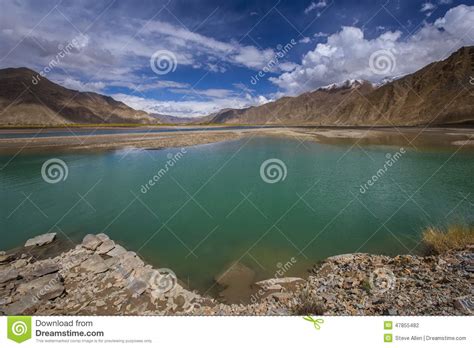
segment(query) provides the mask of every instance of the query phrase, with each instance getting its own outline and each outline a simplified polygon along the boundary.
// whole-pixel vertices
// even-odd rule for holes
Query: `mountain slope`
[[[474,76],[474,47],[463,47],[443,61],[432,63],[416,72],[378,87],[363,81],[351,81],[345,84],[324,88],[295,97],[285,97],[265,105],[243,109],[227,109],[215,114],[212,121],[216,123],[277,124],[303,124],[340,126],[365,125],[401,125],[444,124],[470,122],[474,122],[474,87],[470,83],[470,76]]]
[[[43,77],[34,85],[32,76],[39,76],[35,71],[25,68],[9,68],[0,70],[0,124],[17,125],[50,125],[100,123],[158,123],[155,119],[149,116],[146,112],[134,110],[123,103],[115,100],[110,97],[91,92],[79,92],[65,88]]]
[[[161,123],[166,124],[189,124],[204,123],[208,121],[209,120],[209,116],[192,117],[181,117],[168,115],[158,114],[150,114],[150,116],[151,116]]]

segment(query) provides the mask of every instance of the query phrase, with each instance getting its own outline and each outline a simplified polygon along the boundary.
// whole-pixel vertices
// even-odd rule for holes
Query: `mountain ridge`
[[[157,123],[157,121],[143,111],[133,109],[125,104],[110,97],[93,92],[81,92],[66,88],[49,80],[28,68],[8,68],[0,70],[0,124],[7,125],[50,125],[108,123]]]
[[[435,124],[454,124],[474,121],[474,109],[473,86],[469,84],[470,76],[474,76],[474,46],[463,47],[450,55],[447,59],[431,63],[416,72],[397,78],[378,86],[366,81],[355,80],[358,85],[334,84],[294,97],[284,97],[264,105],[240,109],[230,109],[216,113],[211,122],[231,124],[243,123],[248,124],[296,124],[322,126],[402,126]]]
[[[347,80],[341,83],[334,83],[294,97],[286,96],[266,104],[239,109],[227,108],[205,116],[193,118],[179,118],[174,116],[148,113],[144,111],[134,109],[111,97],[92,92],[81,92],[63,87],[41,76],[34,84],[32,79],[39,74],[29,68],[8,68],[0,70],[0,125],[36,125],[55,126],[65,124],[119,123],[130,124],[245,124],[343,126],[408,126],[474,123],[474,87],[469,81],[474,74],[474,46],[466,46],[459,49],[443,60],[430,63],[416,72],[400,77],[383,79],[384,83],[375,84],[362,80]]]

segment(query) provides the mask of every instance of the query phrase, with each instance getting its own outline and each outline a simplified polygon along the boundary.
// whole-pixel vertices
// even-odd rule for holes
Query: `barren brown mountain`
[[[343,85],[324,88],[295,97],[285,97],[261,106],[242,109],[226,109],[216,114],[213,119],[214,123],[277,124],[303,124],[336,126],[409,125],[431,125],[465,123],[474,123],[474,85],[469,84],[474,76],[474,47],[462,47],[445,60],[432,63],[414,73],[378,87],[363,81],[349,81]]]
[[[91,92],[80,92],[66,88],[54,83],[43,77],[35,80],[37,73],[27,68],[9,68],[0,70],[0,124],[7,125],[48,125],[104,123],[157,123],[157,120],[149,116],[146,112],[134,110],[123,103],[115,100],[110,97]]]
[[[323,88],[294,97],[285,97],[264,105],[242,109],[225,109],[213,114],[197,119],[178,119],[170,116],[150,115],[143,111],[137,111],[110,97],[90,92],[79,92],[62,87],[42,77],[37,84],[32,83],[32,78],[38,73],[26,68],[11,68],[0,70],[0,125],[48,125],[100,123],[132,123],[136,124],[169,123],[265,124],[288,124],[332,126],[387,126],[459,124],[474,124],[474,85],[471,84],[474,77],[474,46],[461,48],[445,60],[432,63],[416,72],[378,87],[366,81],[354,80],[341,84]]]

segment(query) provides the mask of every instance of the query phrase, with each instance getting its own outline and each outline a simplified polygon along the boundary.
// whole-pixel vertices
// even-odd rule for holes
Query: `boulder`
[[[25,277],[37,278],[45,275],[53,273],[58,272],[59,268],[59,266],[54,262],[50,260],[47,260],[43,262],[38,262],[34,264],[33,268],[25,274]]]
[[[81,263],[81,268],[88,272],[90,272],[94,274],[102,273],[108,270],[108,266],[104,261],[101,256],[97,255],[98,254],[93,254],[88,259]]]
[[[42,246],[51,243],[56,237],[56,233],[45,233],[47,234],[40,235],[30,239],[29,238],[25,244],[25,248],[26,247]]]
[[[9,281],[17,279],[19,276],[19,274],[17,270],[15,269],[10,268],[6,269],[0,270],[0,284],[5,283]]]
[[[96,236],[91,234],[87,234],[83,239],[82,243],[82,247],[93,251],[97,249],[97,248],[102,242],[103,241]]]
[[[6,254],[3,250],[1,253],[0,251],[0,264],[3,264],[8,263],[14,260],[14,255],[10,254]]]
[[[115,268],[119,268],[124,277],[128,277],[133,271],[140,268],[144,266],[144,262],[133,252],[129,251],[124,253],[117,257],[118,261],[118,266]]]
[[[31,313],[37,304],[37,302],[33,301],[31,297],[29,296],[25,296],[14,302],[5,307],[5,314],[10,316],[15,315],[20,315],[31,314]]]
[[[61,295],[64,291],[64,287],[62,278],[56,273],[43,276],[35,279],[29,282],[20,284],[17,288],[17,293],[30,297],[33,302],[37,302],[43,300],[48,300],[53,299]]]
[[[111,251],[115,247],[115,243],[111,240],[109,239],[104,241],[103,241],[101,245],[96,249],[96,253],[101,254],[105,254]]]
[[[106,240],[110,240],[110,239],[107,235],[103,233],[100,233],[96,235],[98,239],[99,238],[102,242],[108,241]]]
[[[127,250],[121,246],[117,244],[115,244],[115,247],[107,253],[107,255],[113,257],[117,257],[127,252]]]

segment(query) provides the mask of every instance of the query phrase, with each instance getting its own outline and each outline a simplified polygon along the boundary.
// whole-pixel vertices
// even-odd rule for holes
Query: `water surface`
[[[302,275],[316,261],[332,255],[357,251],[392,255],[419,251],[420,231],[428,225],[443,226],[452,222],[474,223],[474,212],[468,195],[473,192],[474,152],[456,152],[452,149],[420,150],[409,149],[363,194],[360,187],[378,172],[388,158],[400,150],[397,146],[372,146],[328,145],[282,138],[258,137],[234,141],[189,147],[182,157],[143,194],[142,186],[165,167],[166,161],[181,149],[120,151],[101,153],[0,156],[1,213],[0,227],[1,231],[0,250],[12,248],[24,243],[27,238],[50,231],[57,231],[60,237],[80,241],[85,234],[104,232],[155,265],[172,269],[193,288],[205,291],[212,287],[214,277],[234,262],[239,261],[256,272],[257,279],[273,276],[280,266],[294,257],[297,261],[285,275]],[[42,163],[55,156],[64,160],[69,170],[67,179],[56,184],[46,183],[41,176]],[[264,182],[260,175],[260,164],[270,158],[280,159],[287,167],[286,180],[271,184]]]

